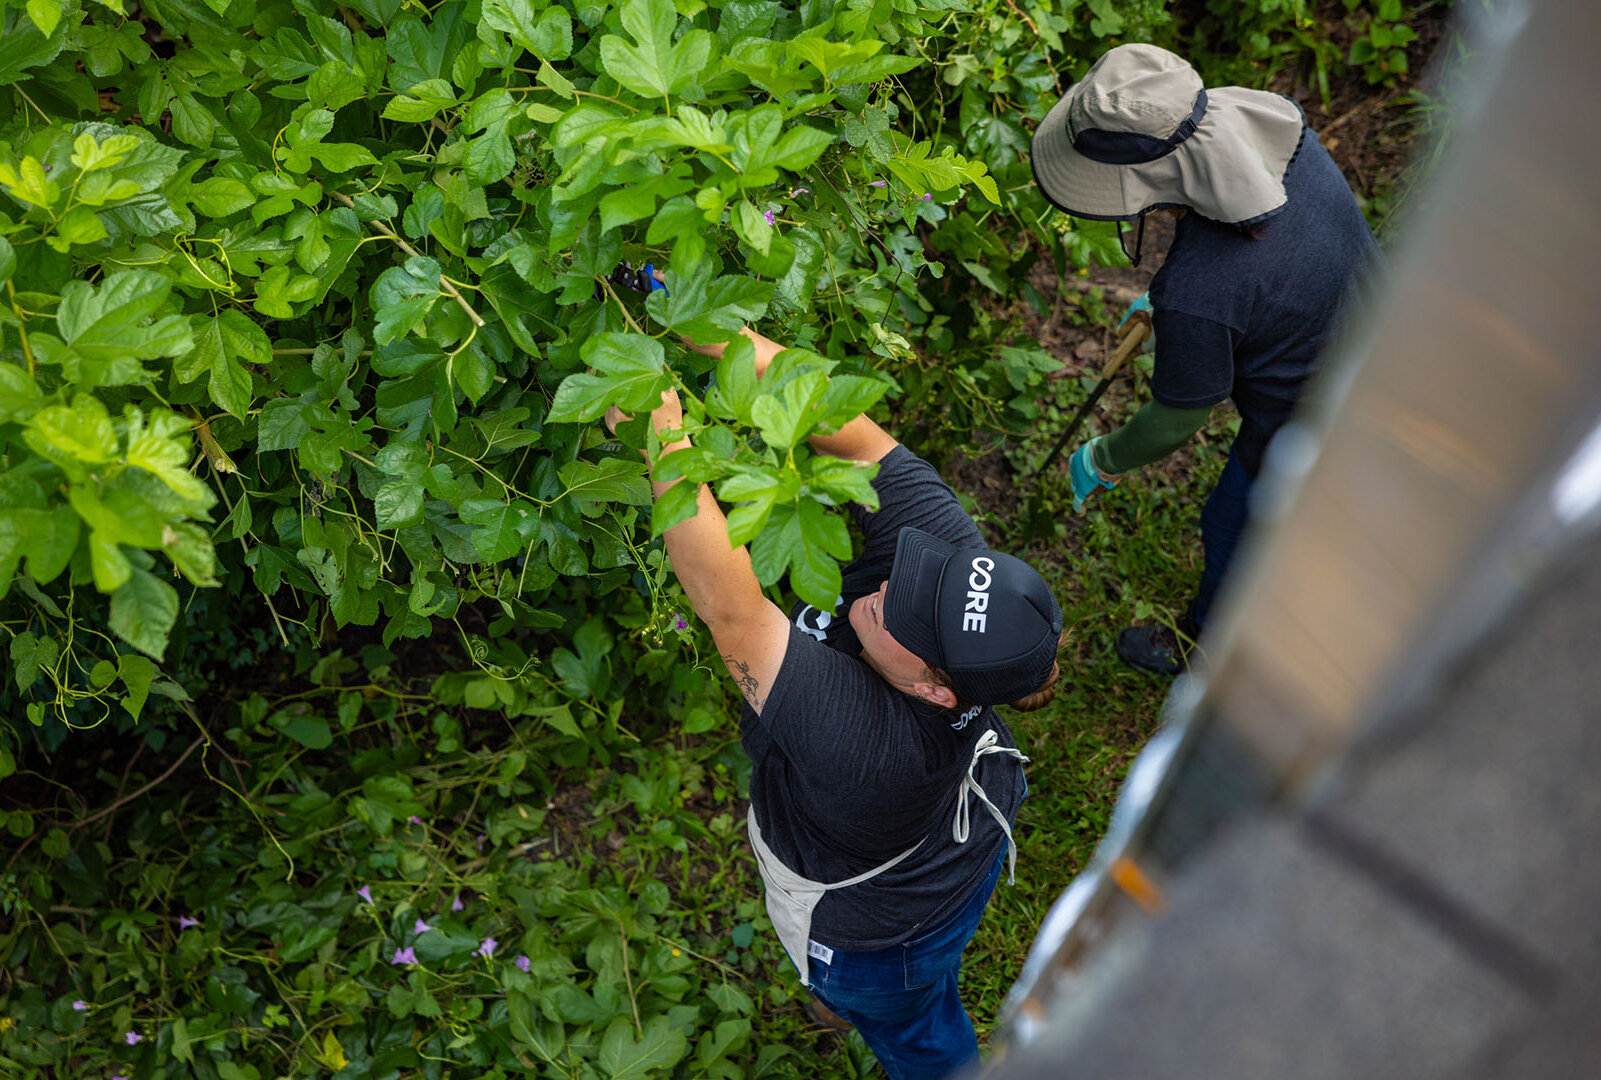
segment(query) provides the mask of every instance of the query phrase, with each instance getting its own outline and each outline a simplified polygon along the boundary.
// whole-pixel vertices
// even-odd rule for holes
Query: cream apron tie
[[[990,728],[978,741],[960,789],[952,832],[955,843],[966,843],[970,832],[970,823],[968,797],[970,792],[976,795],[1005,833],[1008,845],[1008,885],[1015,881],[1016,846],[1010,826],[1005,817],[987,796],[973,774],[979,759],[987,755],[997,753],[1011,756],[1021,764],[1030,760],[1018,750],[998,744],[998,734]]]

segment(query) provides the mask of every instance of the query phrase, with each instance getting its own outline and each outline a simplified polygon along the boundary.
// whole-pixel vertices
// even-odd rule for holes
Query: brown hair
[[[1060,675],[1060,661],[1054,661],[1047,677],[1036,690],[1020,699],[1006,704],[1017,711],[1028,712],[1042,708],[1054,699]],[[930,680],[948,688],[952,686],[950,676],[943,670],[928,664],[925,671]],[[1071,630],[1064,628],[1059,637],[1057,647],[1058,651],[1065,647],[1070,637]],[[970,703],[958,698],[955,709],[964,712],[971,708]]]

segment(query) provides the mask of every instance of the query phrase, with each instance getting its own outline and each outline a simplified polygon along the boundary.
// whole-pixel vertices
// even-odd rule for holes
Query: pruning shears
[[[621,262],[605,279],[614,286],[648,294],[656,290],[667,292],[667,286],[655,277],[655,266],[649,262],[637,269],[627,262]],[[604,292],[601,285],[598,281],[595,287],[595,298],[601,301],[604,297]]]

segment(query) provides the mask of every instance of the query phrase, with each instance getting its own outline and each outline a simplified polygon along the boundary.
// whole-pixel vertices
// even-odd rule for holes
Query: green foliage
[[[746,768],[728,723],[734,704],[666,564],[660,534],[695,510],[688,483],[653,506],[647,472],[712,484],[772,595],[831,606],[853,544],[841,504],[872,503],[871,469],[813,455],[806,440],[866,410],[899,412],[898,432],[934,456],[970,454],[1004,431],[1022,460],[1082,390],[1021,326],[1087,267],[1122,261],[1111,227],[1064,219],[1035,191],[1026,155],[1032,126],[1109,43],[1204,36],[1203,72],[1330,55],[1300,2],[1210,5],[1215,22],[1177,26],[1162,0],[853,0],[849,2],[454,0],[428,6],[386,0],[0,0],[0,623],[7,631],[0,711],[0,824],[17,843],[0,876],[0,1072],[7,1076],[456,1076],[742,1077],[863,1074],[871,1056],[821,1053],[781,1010],[794,996],[737,839]],[[1182,544],[1183,515],[1148,492],[1119,492],[1108,504],[1158,526],[1148,547],[1089,524],[1075,623],[1152,611],[1132,586]],[[1082,686],[1049,721],[1074,732],[1070,764],[1096,763],[1053,807],[1084,800],[1032,903],[1043,905],[1090,846],[1133,740],[1098,745]],[[655,466],[660,436],[636,420],[611,435],[596,423],[609,407],[644,410],[675,388],[696,446]],[[1384,3],[1352,12],[1386,71],[1405,29]],[[621,260],[666,267],[667,292],[621,296],[605,278]],[[760,380],[739,326],[755,321],[790,348]],[[1107,679],[1117,694],[1154,716],[1152,689]],[[1107,316],[1093,286],[1073,308],[1083,321]],[[715,363],[683,346],[734,340]],[[1031,928],[1023,913],[1009,923],[1014,951]]]
[[[1346,7],[1358,21],[1359,36],[1353,37],[1348,58],[1349,65],[1361,68],[1368,82],[1394,86],[1396,76],[1407,74],[1409,69],[1406,48],[1418,35],[1403,22],[1403,0],[1379,0],[1370,6],[1372,10],[1358,10],[1365,6],[1361,0],[1345,0]]]

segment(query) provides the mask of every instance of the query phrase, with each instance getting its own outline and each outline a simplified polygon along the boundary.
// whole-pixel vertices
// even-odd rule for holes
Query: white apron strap
[[[1017,749],[998,745],[999,737],[994,729],[988,729],[977,742],[966,775],[960,788],[952,832],[954,842],[965,843],[970,835],[970,814],[968,796],[970,792],[976,795],[1005,833],[1008,846],[1008,884],[1015,882],[1016,844],[1005,816],[991,801],[975,778],[974,771],[980,759],[989,754],[1003,754],[1015,758],[1020,764],[1030,760]]]

